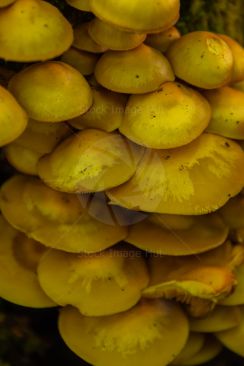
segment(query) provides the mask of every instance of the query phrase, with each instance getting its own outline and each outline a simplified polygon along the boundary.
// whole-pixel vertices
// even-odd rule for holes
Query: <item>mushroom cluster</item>
[[[244,48],[228,36],[204,31],[197,31],[181,36],[175,25],[179,18],[180,0],[66,0],[76,13],[89,12],[88,21],[71,25],[56,7],[43,0],[6,0],[0,2],[0,59],[19,63],[17,73],[0,68],[0,144],[8,161],[17,172],[0,187],[0,297],[19,305],[40,308],[61,307],[58,324],[61,336],[70,349],[93,366],[184,366],[204,364],[218,355],[224,346],[244,358]]]

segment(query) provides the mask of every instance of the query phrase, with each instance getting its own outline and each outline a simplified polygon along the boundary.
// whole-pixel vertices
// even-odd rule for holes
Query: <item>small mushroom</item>
[[[227,202],[231,196],[235,196],[243,188],[244,182],[244,172],[243,168],[244,160],[244,153],[238,144],[226,138],[211,134],[203,134],[188,145],[179,148],[167,150],[146,150],[138,165],[136,172],[130,180],[122,185],[107,191],[107,194],[112,204],[117,204],[127,208],[150,212],[183,215],[198,215],[209,213],[216,210]]]
[[[74,28],[74,38],[73,47],[74,47],[82,51],[86,51],[88,52],[97,54],[105,52],[108,49],[102,45],[97,43],[93,40],[89,34],[88,29],[89,29],[90,22],[80,24]]]
[[[138,33],[125,31],[112,25],[101,20],[95,17],[89,24],[88,31],[91,38],[97,43],[105,48],[120,51],[129,50],[137,47],[145,41],[146,35],[145,33]]]
[[[176,82],[167,82],[162,85],[161,89],[152,93],[140,95],[132,95],[127,104],[123,121],[120,127],[120,132],[134,142],[147,147],[155,149],[168,149],[177,147],[188,144],[199,136],[207,127],[210,121],[211,115],[211,110],[208,102],[200,93],[188,87]]]
[[[90,4],[90,0],[66,0],[67,3],[71,6],[79,10],[90,12],[91,11]]]
[[[143,44],[136,48],[128,51],[108,51],[101,57],[96,65],[95,72],[95,77],[99,84],[110,90],[121,93],[136,94],[141,94],[154,91],[160,88],[161,84],[167,81],[174,81],[174,75],[171,67],[167,59],[157,50]]]
[[[53,250],[48,251],[41,261],[38,268],[38,276],[41,286],[45,292],[51,298],[61,306],[70,305],[77,307],[82,314],[88,316],[102,316],[115,314],[129,309],[135,305],[141,298],[141,292],[148,284],[149,279],[146,264],[141,254],[133,249],[129,249],[125,248],[118,249],[109,249],[98,254],[71,254]]]
[[[70,48],[70,49],[63,53],[61,57],[61,61],[65,63],[70,65],[80,72],[82,75],[87,76],[93,74],[99,56],[93,53],[79,50],[73,47]]]
[[[197,354],[198,354],[201,349],[203,348],[205,341],[205,337],[203,334],[197,333],[193,333],[193,332],[189,334],[189,337],[185,346],[178,356],[174,359],[171,365],[182,365],[187,364],[188,359],[189,360]]]
[[[123,2],[114,2],[114,0],[90,0],[91,10],[97,17],[114,25],[126,29],[141,32],[150,32],[159,31],[167,29],[176,23],[179,17],[180,0],[160,0],[156,2],[145,0],[123,0]]]
[[[205,89],[214,89],[225,85],[231,81],[233,66],[233,55],[228,45],[224,40],[214,33],[202,31],[196,31],[187,34],[175,41],[169,48],[167,52],[167,56],[177,77],[195,86]]]
[[[83,76],[74,68],[62,62],[50,61],[49,62],[34,64],[16,74],[9,82],[9,88],[18,101],[27,112],[30,118],[38,121],[47,122],[59,122],[76,117],[86,112],[92,106],[92,93],[89,85]]]
[[[73,33],[71,25],[56,7],[45,1],[37,0],[17,0],[11,6],[0,9],[0,57],[8,61],[27,62],[42,61],[54,58],[60,55],[71,46],[73,39]]]
[[[118,314],[102,317],[87,317],[83,316],[74,308],[68,307],[61,310],[59,321],[59,329],[61,336],[68,347],[80,357],[86,361],[97,366],[149,366],[166,366],[181,352],[188,338],[188,322],[181,308],[176,303],[159,300],[153,300],[151,301],[143,301],[128,311]]]
[[[219,35],[227,44],[231,50],[233,55],[234,61],[233,71],[232,76],[231,82],[234,83],[244,80],[244,49],[240,44],[230,37],[226,35],[220,34],[222,35]]]
[[[169,47],[173,42],[181,37],[179,30],[175,27],[174,26],[162,32],[152,34],[148,34],[145,43],[154,48],[157,49],[162,52],[166,52]]]
[[[41,179],[48,185],[54,189],[70,193],[78,193],[82,192],[86,193],[103,191],[106,189],[120,185],[130,179],[135,172],[138,161],[143,153],[143,149],[129,141],[117,133],[108,133],[100,130],[90,129],[85,129],[63,141],[52,153],[40,159],[38,165],[38,173]]]

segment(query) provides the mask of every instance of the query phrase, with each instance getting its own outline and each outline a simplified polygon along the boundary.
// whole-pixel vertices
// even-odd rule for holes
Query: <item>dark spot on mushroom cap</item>
[[[229,148],[230,146],[231,145],[227,142],[225,142],[225,146]]]

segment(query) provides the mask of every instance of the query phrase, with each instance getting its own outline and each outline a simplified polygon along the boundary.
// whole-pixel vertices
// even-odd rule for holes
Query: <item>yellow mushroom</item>
[[[37,0],[17,0],[10,6],[0,10],[0,57],[6,60],[12,61],[23,62],[44,61],[59,56],[71,46],[73,39],[73,32],[70,24],[56,7],[45,1]]]
[[[235,272],[236,282],[237,282],[236,286],[234,290],[231,294],[221,301],[221,304],[225,306],[229,306],[232,307],[236,305],[244,305],[244,261],[240,266],[236,268]]]
[[[8,6],[14,3],[16,0],[0,0],[0,8]]]
[[[145,41],[146,35],[145,33],[138,33],[125,31],[112,25],[97,18],[95,18],[89,23],[88,32],[91,38],[97,43],[105,48],[118,51],[129,50],[137,47]]]
[[[112,24],[128,30],[132,30],[142,32],[158,31],[167,29],[177,22],[179,16],[180,0],[160,0],[156,2],[144,0],[123,0],[123,2],[115,2],[112,0],[90,0],[91,11],[99,18]]]
[[[41,179],[48,185],[54,189],[69,193],[90,192],[97,192],[120,185],[130,179],[135,172],[138,161],[143,153],[143,149],[129,141],[117,133],[108,133],[100,130],[90,129],[86,129],[65,140],[50,154],[40,159],[38,165],[38,173]]]
[[[108,51],[101,57],[96,65],[95,72],[95,76],[98,83],[108,89],[116,92],[132,94],[140,94],[150,92],[159,89],[162,83],[174,80],[174,75],[171,67],[167,59],[158,51],[146,45],[142,44],[136,48],[128,51]]]
[[[172,27],[164,31],[153,34],[148,34],[145,43],[154,48],[157,49],[162,52],[166,52],[169,47],[173,42],[181,37],[181,35],[179,31],[176,27]]]
[[[71,6],[77,9],[89,12],[90,10],[91,12],[90,5],[90,0],[66,0],[67,3]]]
[[[80,116],[68,121],[70,125],[78,129],[89,128],[95,128],[103,130],[107,132],[111,132],[119,128],[122,122],[124,114],[127,97],[123,94],[118,94],[98,86],[92,87],[93,99],[93,104],[91,108],[84,114]]]
[[[46,186],[37,178],[18,175],[11,178],[2,186],[0,194],[0,205],[2,213],[12,226],[25,233],[30,237],[49,247],[75,253],[85,252],[86,253],[92,253],[101,251],[123,240],[127,235],[127,230],[126,226],[121,226],[115,221],[107,224],[97,219],[89,214],[89,197],[84,195],[80,196],[57,192]],[[106,209],[106,203],[102,202],[104,209]]]
[[[71,254],[53,250],[48,251],[41,261],[38,268],[38,277],[42,288],[48,296],[61,306],[72,305],[79,309],[82,314],[88,316],[102,316],[114,314],[127,310],[134,306],[141,299],[141,292],[148,284],[149,279],[146,264],[141,253],[132,249],[122,248],[112,249],[91,255],[83,254]]]
[[[27,126],[28,118],[26,113],[18,103],[12,94],[11,94],[4,88],[0,85],[0,146],[3,146],[11,142],[20,136],[23,132]]]
[[[87,317],[83,316],[74,308],[68,307],[61,310],[59,321],[59,330],[64,341],[71,350],[86,361],[97,366],[149,366],[166,366],[181,352],[188,338],[188,322],[183,312],[177,304],[160,300],[154,300],[141,302],[131,309],[123,313],[102,317]]]
[[[73,46],[78,49],[80,50],[89,52],[94,53],[102,53],[106,51],[108,47],[104,47],[104,46],[97,43],[91,38],[88,32],[90,21],[85,23],[80,24],[74,28],[74,39]]]
[[[18,171],[24,174],[33,175],[37,175],[37,164],[39,160],[43,155],[43,154],[31,149],[26,148],[19,145],[14,142],[5,147],[4,152],[4,154],[9,163]]]
[[[244,80],[244,49],[240,44],[230,37],[226,35],[220,34],[222,35],[219,35],[227,44],[231,50],[233,55],[234,61],[233,71],[232,75],[231,82],[234,83]]]
[[[241,91],[244,92],[244,80],[242,81],[241,81],[237,83],[235,83],[231,85],[233,88]]]
[[[199,136],[205,130],[209,123],[211,116],[211,110],[208,102],[200,93],[188,87],[176,82],[165,82],[160,89],[152,93],[143,95],[132,95],[127,104],[123,121],[120,127],[120,132],[134,142],[147,147],[155,149],[168,149],[177,147],[188,144]]]
[[[205,336],[203,334],[197,333],[190,333],[187,342],[185,346],[178,356],[174,359],[171,365],[180,365],[186,363],[187,363],[187,361],[193,357],[203,348],[205,340]]]
[[[71,47],[70,49],[63,53],[61,57],[61,61],[70,65],[76,69],[83,75],[85,76],[93,74],[99,56],[93,53],[79,50],[75,48]]]
[[[45,250],[41,245],[33,240],[29,239],[14,229],[0,216],[1,245],[0,248],[0,296],[5,299],[19,305],[38,308],[52,307],[56,305],[44,292],[40,287],[37,276],[36,271],[38,263]]]
[[[230,229],[237,229],[244,228],[244,197],[243,195],[239,195],[229,200],[219,211],[220,215],[224,218],[223,219]]]
[[[30,118],[44,122],[59,122],[76,117],[86,112],[92,106],[92,93],[89,85],[83,76],[74,68],[64,63],[55,61],[50,61],[43,63],[33,64],[15,75],[9,82],[9,88],[19,102],[26,110]]]
[[[186,34],[174,42],[169,48],[167,52],[167,56],[177,77],[195,86],[205,89],[213,89],[221,87],[231,81],[233,66],[233,55],[227,43],[214,33],[202,31],[197,31]]]
[[[244,172],[243,168],[244,160],[244,154],[240,146],[231,140],[216,135],[208,134],[202,134],[199,138],[187,145],[179,148],[168,150],[147,150],[140,161],[135,174],[129,181],[122,185],[107,191],[107,194],[110,199],[112,204],[118,204],[129,209],[133,209],[150,212],[184,215],[196,215],[209,213],[216,210],[225,204],[231,196],[235,196],[242,188],[244,183]]]
[[[208,127],[207,131],[218,134],[222,136],[228,137],[233,139],[244,140],[244,92],[228,87],[224,87],[215,90],[207,91],[204,94],[210,104],[212,111],[212,118]]]
[[[210,250],[220,245],[226,240],[228,233],[228,229],[219,215],[215,214],[212,214],[200,216],[184,216],[161,214],[153,214],[146,219],[130,226],[128,235],[126,241],[141,249],[157,254],[177,256],[197,254]]]

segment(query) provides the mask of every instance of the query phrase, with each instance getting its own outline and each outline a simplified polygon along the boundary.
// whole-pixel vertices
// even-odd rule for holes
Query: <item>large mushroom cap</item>
[[[177,77],[195,86],[206,89],[212,89],[220,87],[226,84],[231,80],[233,67],[233,58],[231,50],[224,40],[213,33],[201,31],[197,31],[186,34],[174,42],[167,51],[167,56],[172,66]]]
[[[234,63],[232,77],[231,82],[234,83],[244,80],[244,49],[240,44],[230,37],[226,35],[219,35],[228,45],[230,48],[232,52],[234,60]]]
[[[76,117],[87,111],[92,106],[92,95],[90,87],[84,77],[76,70],[72,67],[62,62],[51,61],[49,62],[35,64],[28,67],[15,75],[9,82],[9,88],[19,102],[25,109],[30,117],[38,121],[51,122],[59,122]]]
[[[174,75],[171,67],[167,59],[157,50],[143,44],[136,48],[128,51],[107,51],[99,60],[95,69],[95,75],[96,79],[101,85],[110,90],[122,93],[136,94],[147,93],[159,89],[162,83],[174,80]]]
[[[90,0],[66,0],[67,3],[71,6],[77,9],[85,11],[89,11],[91,10],[90,7]]]
[[[36,272],[37,266],[41,256],[45,250],[40,244],[24,236],[13,228],[0,216],[1,245],[0,248],[0,296],[5,299],[19,305],[37,308],[42,308],[56,306],[56,304],[44,293],[39,284]]]
[[[120,127],[120,132],[133,141],[141,145],[155,149],[166,149],[173,148],[188,144],[202,133],[208,125],[211,117],[211,109],[206,99],[202,97],[200,93],[190,88],[179,83],[171,82],[167,82],[158,90],[152,93],[143,95],[135,95],[131,96],[127,104],[125,113],[122,124]]]
[[[228,233],[228,229],[219,215],[214,214],[199,216],[182,216],[162,214],[153,214],[147,219],[139,222],[131,226],[126,241],[144,250],[157,254],[178,256],[196,254],[204,252],[214,248],[222,244],[226,239]]]
[[[93,53],[79,50],[73,47],[72,47],[64,53],[61,57],[61,61],[70,65],[76,69],[83,75],[87,76],[93,74],[99,56]]]
[[[175,24],[179,17],[179,10],[180,4],[179,0],[160,0],[156,2],[155,1],[141,0],[133,0],[133,2],[129,0],[118,1],[116,2],[112,0],[90,0],[91,11],[94,12],[97,17],[114,25],[129,30],[140,31],[144,32],[155,31],[166,29]]]
[[[79,254],[70,254],[59,251],[51,250],[43,257],[38,268],[38,275],[41,286],[45,292],[51,298],[60,305],[72,305],[78,308],[83,315],[90,316],[103,316],[118,313],[129,309],[137,303],[141,296],[141,292],[147,285],[149,280],[146,265],[142,256],[136,256],[137,253],[132,249],[128,251],[126,247],[119,249],[111,249],[93,255]]]
[[[130,209],[134,209],[151,212],[187,215],[196,215],[208,213],[216,210],[227,202],[230,197],[235,195],[242,189],[244,182],[244,172],[243,168],[244,160],[244,154],[240,146],[234,142],[225,138],[216,135],[208,134],[202,134],[199,138],[187,145],[179,148],[168,150],[147,150],[140,161],[136,172],[132,178],[126,183],[107,192],[111,202]]]
[[[61,311],[59,321],[59,328],[61,335],[65,342],[75,353],[86,361],[97,366],[148,366],[149,364],[153,366],[165,366],[169,364],[183,348],[187,340],[188,334],[188,325],[186,317],[177,304],[160,300],[154,300],[141,302],[131,309],[123,313],[110,316],[93,318],[82,316],[78,311],[73,308],[65,308]]]
[[[178,356],[174,359],[171,365],[187,365],[187,361],[193,357],[203,348],[205,341],[205,337],[203,334],[195,333],[190,333],[189,337],[185,346]]]
[[[90,129],[86,129],[65,140],[49,155],[47,155],[40,160],[38,164],[38,173],[42,180],[48,185],[55,189],[65,192],[98,192],[113,187],[117,186],[131,178],[135,172],[138,161],[143,153],[143,149],[129,141],[117,133],[108,133],[100,130]]]
[[[152,47],[157,49],[162,52],[166,52],[169,47],[175,40],[179,39],[181,35],[179,31],[176,27],[172,27],[162,32],[152,34],[148,34],[145,43]]]
[[[37,0],[18,0],[9,7],[4,8],[0,10],[0,57],[6,60],[22,62],[43,61],[56,57],[60,55],[69,48],[73,40],[73,33],[72,28],[68,21],[62,15],[57,8],[45,1]]]
[[[4,88],[0,85],[0,146],[6,145],[20,136],[26,128],[28,120],[27,114],[17,102],[15,98]]]

